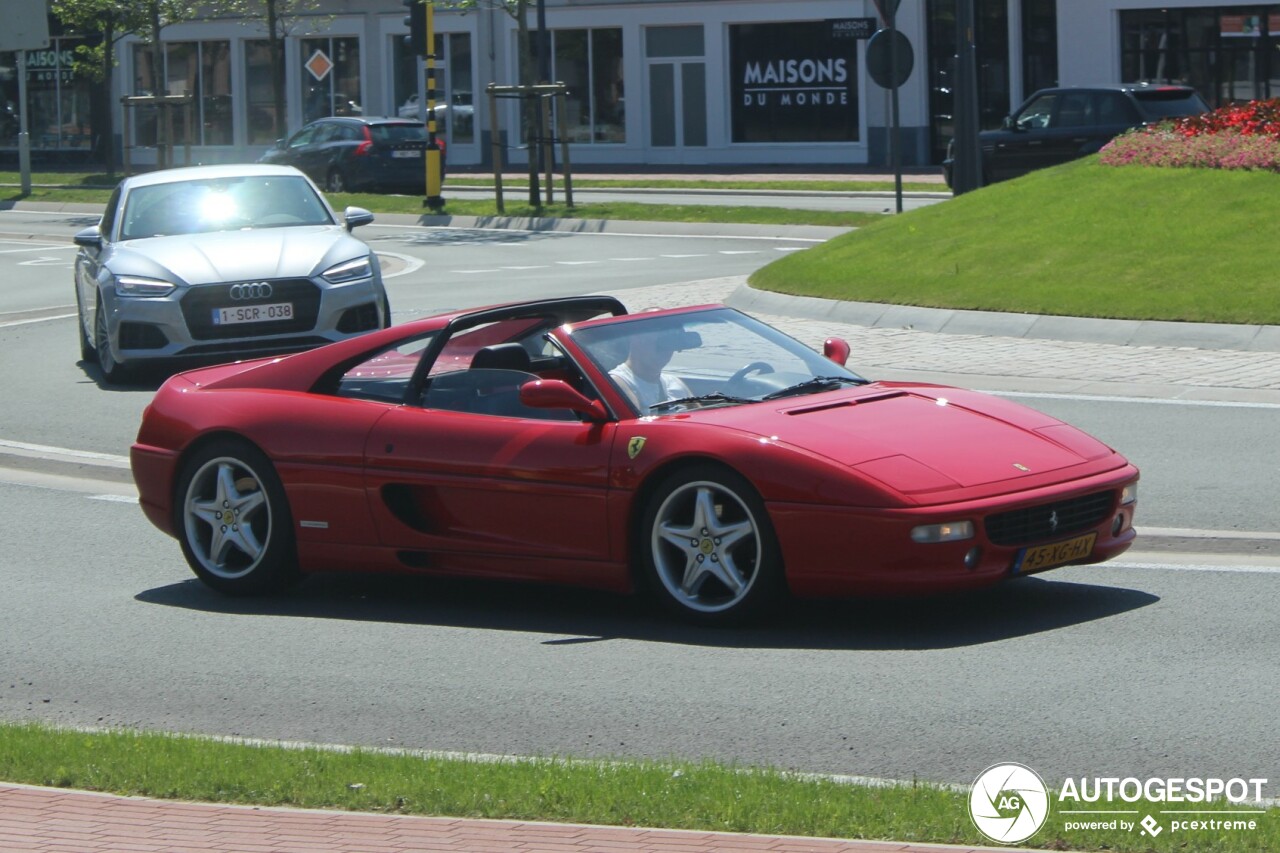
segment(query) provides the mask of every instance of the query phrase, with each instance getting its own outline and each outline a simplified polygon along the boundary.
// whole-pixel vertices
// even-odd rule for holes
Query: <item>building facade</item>
[[[574,165],[877,166],[889,161],[890,96],[866,71],[868,24],[878,25],[874,0],[546,0],[550,77],[568,86],[560,116]],[[315,13],[291,20],[285,46],[286,115],[275,116],[267,39],[255,21],[212,18],[167,26],[159,68],[149,46],[124,38],[110,92],[72,69],[75,46],[95,36],[56,35],[49,50],[27,52],[29,134],[35,161],[91,162],[102,153],[102,114],[111,111],[116,153],[142,168],[156,163],[158,135],[175,141],[174,162],[252,161],[280,137],[317,117],[330,114],[415,115],[422,65],[404,44],[406,8],[395,0],[327,0]],[[993,127],[1031,92],[1044,86],[1139,80],[1190,83],[1213,105],[1280,94],[1280,5],[1176,0],[975,0],[981,123]],[[495,132],[504,166],[527,164],[516,100],[497,100],[492,121],[486,86],[516,84],[519,40],[516,21],[499,6],[480,0],[479,8],[459,12],[438,4],[435,16],[439,116],[452,167],[491,165]],[[899,137],[904,165],[923,166],[939,163],[951,132],[951,83],[956,47],[955,0],[901,0],[896,24],[912,45],[912,70],[899,91]],[[16,149],[18,105],[14,55],[0,53],[0,158]],[[187,96],[186,103],[164,112],[126,97]]]

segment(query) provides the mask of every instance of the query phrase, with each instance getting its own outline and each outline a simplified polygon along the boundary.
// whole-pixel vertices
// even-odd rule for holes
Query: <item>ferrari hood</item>
[[[109,264],[113,272],[167,279],[193,285],[262,278],[309,277],[335,264],[368,254],[369,248],[339,225],[259,229],[149,238],[118,244]]]
[[[1113,450],[1082,432],[1051,417],[1007,401],[974,392],[931,386],[893,386],[873,385],[856,392],[784,399],[767,406],[744,406],[730,411],[742,419],[739,425],[767,438],[822,456],[874,478],[900,493],[910,494],[979,486],[1054,472],[1113,455]]]

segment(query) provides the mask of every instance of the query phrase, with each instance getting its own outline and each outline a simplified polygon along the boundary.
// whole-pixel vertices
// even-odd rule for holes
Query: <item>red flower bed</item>
[[[1280,171],[1280,97],[1268,100],[1229,105],[1198,116],[1187,117],[1137,129],[1122,135],[1103,147],[1099,161],[1107,166],[1133,165]]]

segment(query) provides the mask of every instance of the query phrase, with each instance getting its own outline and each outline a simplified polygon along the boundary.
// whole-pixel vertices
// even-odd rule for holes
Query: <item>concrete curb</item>
[[[1130,346],[1150,346],[1255,352],[1280,352],[1280,326],[1120,320],[930,308],[832,300],[762,291],[745,284],[731,294],[727,304],[744,311],[832,321],[876,328],[904,328],[927,332],[1083,342]]]

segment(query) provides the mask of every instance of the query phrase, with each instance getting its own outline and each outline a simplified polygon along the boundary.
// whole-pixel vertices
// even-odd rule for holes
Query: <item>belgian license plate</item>
[[[213,309],[212,320],[214,325],[225,325],[286,320],[292,319],[294,315],[292,303],[275,303],[218,308]]]
[[[422,152],[416,149],[408,149],[406,150],[394,150],[390,153],[393,158],[421,158]]]
[[[1096,531],[1085,535],[1059,542],[1027,548],[1020,552],[1014,566],[1014,574],[1027,574],[1045,570],[1089,557],[1097,538]]]

